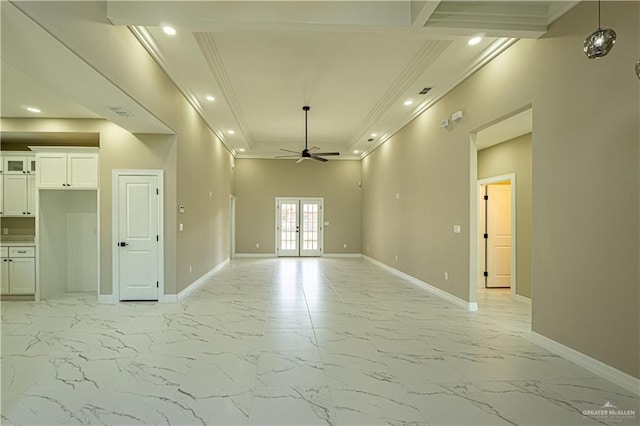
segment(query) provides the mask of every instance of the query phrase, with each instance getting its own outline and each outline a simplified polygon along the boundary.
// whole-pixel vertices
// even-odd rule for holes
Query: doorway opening
[[[229,238],[229,258],[233,259],[235,256],[236,247],[235,249],[236,222],[236,199],[235,195],[229,194],[229,229],[230,233]]]
[[[471,143],[471,214],[470,301],[485,305],[486,310],[495,308],[497,313],[517,307],[509,302],[514,299],[531,303],[532,165],[533,118],[532,109],[529,105],[488,123],[470,135]]]
[[[276,197],[276,251],[278,257],[318,257],[322,255],[323,245],[323,198],[290,198]]]

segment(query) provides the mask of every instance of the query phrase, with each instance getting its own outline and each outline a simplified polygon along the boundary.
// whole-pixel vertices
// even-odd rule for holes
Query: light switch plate
[[[459,233],[457,234],[461,233],[461,225],[454,225],[453,228],[453,232],[455,233]]]

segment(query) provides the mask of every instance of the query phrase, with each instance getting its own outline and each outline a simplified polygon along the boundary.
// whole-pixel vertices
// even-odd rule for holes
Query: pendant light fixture
[[[593,59],[603,57],[607,55],[611,51],[615,44],[616,38],[616,34],[614,30],[610,29],[603,29],[600,24],[600,0],[598,2],[598,29],[591,34],[585,39],[583,48],[584,52],[589,59]]]

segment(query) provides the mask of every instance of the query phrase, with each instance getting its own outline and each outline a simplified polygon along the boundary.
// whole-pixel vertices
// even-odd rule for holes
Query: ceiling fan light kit
[[[616,34],[614,30],[610,29],[602,29],[600,22],[600,0],[598,2],[598,29],[592,33],[585,39],[583,49],[586,56],[590,59],[594,59],[606,56],[614,47],[616,39]]]
[[[308,111],[310,110],[310,106],[302,106],[302,108],[305,114],[305,147],[299,155],[296,151],[285,149],[281,149],[281,151],[290,152],[295,153],[295,155],[286,155],[274,157],[277,158],[299,157],[296,163],[301,163],[303,160],[310,159],[322,162],[327,162],[328,160],[322,157],[327,156],[337,156],[341,154],[338,152],[318,152],[320,148],[316,147],[308,148]]]

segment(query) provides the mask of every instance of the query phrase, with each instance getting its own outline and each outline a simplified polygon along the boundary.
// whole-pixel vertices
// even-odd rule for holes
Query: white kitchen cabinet
[[[25,216],[27,212],[27,175],[19,174],[7,174],[3,176],[4,183],[3,206],[3,212],[4,216]]]
[[[2,154],[3,174],[26,174],[35,172],[35,156],[30,153],[8,152]]]
[[[86,148],[95,152],[60,152],[46,151],[40,152],[41,147],[33,147],[32,149],[36,150],[36,161],[38,169],[36,183],[36,188],[55,189],[96,189],[98,186],[98,154],[96,149]]]
[[[35,216],[35,183],[36,161],[34,153],[16,152],[2,152],[1,156],[2,158],[1,162],[3,171],[0,186],[0,215],[18,217]]]
[[[27,175],[27,216],[35,216],[36,209],[35,204],[35,198],[36,188],[35,184],[36,180],[36,175]]]
[[[27,295],[35,293],[35,252],[34,247],[21,247],[3,247],[2,256],[2,269],[1,273],[2,283],[2,294],[19,295]]]
[[[1,247],[0,260],[0,274],[1,294],[9,294],[9,272],[8,251],[8,247]]]
[[[3,216],[24,217],[30,217],[35,216],[35,176],[24,174],[8,174],[3,176],[3,195],[2,193]]]

